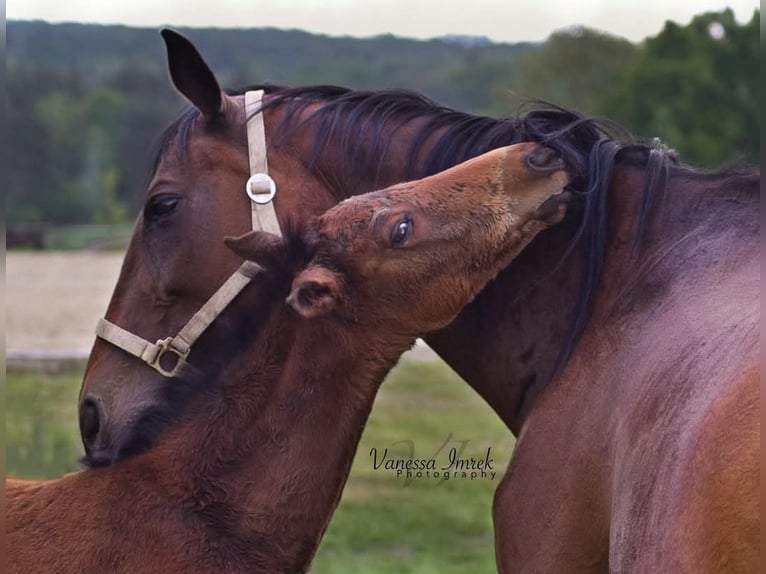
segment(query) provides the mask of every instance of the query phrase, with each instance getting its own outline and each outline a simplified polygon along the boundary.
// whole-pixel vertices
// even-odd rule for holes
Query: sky
[[[749,20],[760,2],[754,0],[406,0],[205,0],[6,0],[6,19],[15,19],[118,24],[147,27],[158,27],[163,25],[197,27],[271,27],[304,30],[336,36],[347,35],[363,37],[387,33],[410,38],[429,38],[450,34],[485,36],[498,42],[543,41],[555,30],[581,23],[637,42],[660,32],[667,19],[686,25],[695,14],[731,7],[740,23]]]

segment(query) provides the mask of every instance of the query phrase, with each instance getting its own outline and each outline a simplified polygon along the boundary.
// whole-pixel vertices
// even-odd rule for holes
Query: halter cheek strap
[[[262,270],[261,266],[253,262],[246,261],[240,267],[192,317],[175,337],[168,337],[152,343],[102,318],[97,322],[96,335],[140,359],[166,377],[172,377],[180,375],[184,369],[190,368],[186,360],[193,344],[206,329],[250,281],[256,275]]]
[[[168,337],[152,343],[118,326],[103,318],[99,320],[96,329],[96,336],[140,359],[165,377],[175,377],[192,368],[186,360],[195,342],[251,280],[262,270],[261,266],[253,262],[245,261],[194,315],[174,337]],[[246,182],[245,191],[251,202],[252,230],[262,230],[282,236],[273,203],[276,192],[276,184],[268,174],[264,119],[260,111],[263,91],[257,90],[245,93],[245,110],[247,122],[248,151],[251,177]]]
[[[264,115],[260,112],[263,90],[245,92],[245,110],[247,122],[248,151],[250,171],[251,175],[245,186],[246,193],[251,200],[252,224],[253,230],[262,230],[280,236],[282,235],[273,204],[273,199],[276,194],[276,186],[274,180],[268,175],[267,152],[265,134]]]

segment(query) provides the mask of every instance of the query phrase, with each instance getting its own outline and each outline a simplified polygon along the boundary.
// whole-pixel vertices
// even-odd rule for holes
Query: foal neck
[[[252,563],[265,571],[303,571],[310,562],[340,498],[365,423],[382,379],[414,339],[403,337],[385,340],[363,328],[346,324],[331,318],[312,320],[298,319],[290,309],[275,315],[245,358],[221,376],[221,385],[213,397],[202,398],[166,444],[175,444],[175,451],[183,450],[181,475],[187,477],[186,503],[201,506],[198,515],[203,530],[216,536],[220,556],[217,563],[224,563],[227,553],[241,556],[243,540],[258,548]],[[192,437],[194,444],[178,449],[179,437]],[[205,559],[215,562],[215,555]]]

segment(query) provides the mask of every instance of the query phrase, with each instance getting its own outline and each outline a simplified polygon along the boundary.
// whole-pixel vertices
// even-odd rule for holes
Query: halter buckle
[[[260,204],[267,204],[273,199],[276,193],[276,186],[274,180],[268,175],[264,173],[255,173],[246,181],[245,189],[248,196],[253,202]]]
[[[174,339],[172,336],[156,341],[157,352],[155,356],[148,364],[163,375],[169,378],[177,375],[185,363],[185,360],[189,353],[189,350],[184,352],[176,348],[173,344]],[[173,362],[169,364],[166,362],[163,366],[163,358],[169,353],[175,354],[175,358],[169,358]]]

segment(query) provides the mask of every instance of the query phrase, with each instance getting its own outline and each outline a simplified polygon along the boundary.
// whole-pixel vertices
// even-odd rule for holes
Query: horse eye
[[[179,201],[178,196],[164,194],[153,197],[146,206],[144,212],[146,217],[150,220],[157,220],[170,214],[176,207]]]
[[[392,232],[391,241],[392,246],[402,246],[408,239],[411,233],[412,227],[412,220],[408,218],[398,222],[394,227]]]

